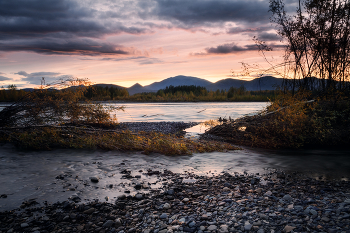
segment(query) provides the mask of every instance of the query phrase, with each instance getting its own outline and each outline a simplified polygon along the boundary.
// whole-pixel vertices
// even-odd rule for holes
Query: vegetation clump
[[[191,140],[175,134],[165,134],[157,132],[142,132],[134,133],[130,131],[122,129],[117,122],[115,117],[111,116],[111,111],[120,110],[124,107],[108,108],[100,104],[87,101],[84,97],[87,91],[91,91],[90,83],[86,80],[72,79],[63,80],[53,85],[41,85],[40,88],[28,93],[20,99],[9,106],[4,108],[0,113],[0,142],[10,142],[23,149],[47,150],[59,147],[61,148],[102,149],[109,150],[132,151],[143,151],[146,155],[153,152],[171,155],[191,154],[195,152],[202,152],[219,151],[237,148],[229,144],[223,144],[212,141],[205,141]]]
[[[240,145],[265,148],[281,148],[330,147],[348,147],[350,140],[350,99],[346,96],[342,96],[337,99],[331,99],[323,98],[313,100],[308,92],[294,94],[290,95],[283,94],[266,109],[258,114],[253,116],[248,116],[219,125],[205,133],[222,137],[227,141]]]

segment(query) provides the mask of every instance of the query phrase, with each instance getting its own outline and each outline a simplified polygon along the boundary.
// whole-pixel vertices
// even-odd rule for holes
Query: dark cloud
[[[74,35],[92,37],[101,37],[107,34],[114,34],[124,32],[132,34],[136,34],[145,33],[148,29],[135,27],[134,26],[128,27],[119,22],[112,23],[101,20],[98,19],[99,12],[91,8],[85,7],[77,1],[71,0],[30,0],[13,0],[9,1],[0,1],[0,32],[4,38],[5,35],[16,36],[37,37],[48,36],[52,34],[55,36],[70,36]]]
[[[53,72],[40,72],[28,73],[24,71],[20,71],[14,74],[20,75],[25,77],[20,79],[22,80],[20,81],[24,81],[28,83],[33,84],[40,85],[43,77],[45,78],[45,82],[46,84],[50,84],[56,82],[61,79],[65,80],[71,77],[70,75],[62,75],[61,73]]]
[[[12,79],[4,76],[0,76],[0,81],[1,81],[14,80]],[[0,74],[1,74],[1,73],[0,72]]]
[[[59,40],[57,39],[53,40],[49,39],[44,39],[38,40],[17,41],[2,43],[0,41],[0,51],[26,51],[39,53],[44,54],[53,54],[76,55],[86,55],[90,56],[101,55],[113,55],[128,54],[129,52],[125,50],[122,46],[115,45],[110,43],[106,43],[99,41],[88,39]]]
[[[258,50],[258,49],[257,45],[253,44],[243,46],[239,46],[234,43],[229,43],[231,44],[226,44],[220,45],[216,47],[206,48],[206,53],[204,54],[226,54],[243,52],[248,51],[253,51]],[[198,55],[200,55],[199,53]]]
[[[192,26],[199,25],[203,25],[204,23],[219,22],[230,22],[257,23],[255,22],[264,23],[269,22],[268,1],[248,0],[232,0],[232,1],[216,0],[156,0],[157,4],[154,10],[155,14],[164,19],[173,19],[186,24],[192,24]]]
[[[91,5],[87,1],[67,0],[12,0],[10,1],[0,1],[0,51],[32,51],[37,53],[52,54],[64,54],[93,55],[116,54],[129,54],[121,48],[121,46],[110,44],[105,42],[101,42],[106,35],[122,33],[137,34],[142,34],[151,30],[146,26],[126,26],[123,22],[99,19],[101,12],[88,5]],[[101,41],[95,40],[100,37]]]
[[[203,26],[212,27],[222,26],[232,22],[240,27],[227,28],[227,33],[232,34],[270,31],[270,27],[262,26],[269,22],[268,1],[253,0],[131,0],[46,0],[0,0],[0,51],[27,51],[44,54],[85,55],[93,56],[98,55],[133,55],[132,50],[116,44],[104,42],[106,36],[121,33],[137,35],[148,33],[152,33],[154,29],[162,29],[183,28],[211,33],[210,30],[204,31]]]
[[[278,35],[275,33],[261,32],[263,33],[259,33],[257,37],[259,40],[264,41],[280,41],[282,38]]]
[[[263,26],[265,27],[236,27],[228,28],[226,32],[228,34],[233,34],[250,33],[259,33],[267,31],[272,29],[274,27],[269,27]]]
[[[258,51],[259,49],[257,45],[255,44],[250,44],[242,46],[240,46],[234,43],[230,43],[221,45],[214,47],[206,48],[204,53],[195,53],[191,55],[212,55],[221,55],[238,53],[250,51]],[[267,44],[268,47],[274,49],[286,48],[285,47],[284,45],[274,44]]]

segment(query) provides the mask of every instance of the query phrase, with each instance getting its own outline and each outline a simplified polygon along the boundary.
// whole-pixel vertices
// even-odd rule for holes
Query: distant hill
[[[160,89],[164,89],[168,86],[173,85],[171,86],[191,85],[206,87],[212,84],[211,82],[204,79],[188,76],[178,75],[180,76],[171,77],[163,80],[159,82],[155,82],[147,86],[144,87],[149,90],[154,90],[156,91]]]
[[[243,84],[247,90],[253,91],[262,90],[272,90],[276,89],[276,86],[281,86],[283,79],[270,76],[266,76],[248,81],[230,78],[217,81],[218,82],[213,83],[204,79],[188,76],[178,75],[180,76],[171,77],[163,80],[159,82],[155,82],[147,86],[143,86],[137,83],[131,87],[127,88],[131,96],[136,93],[149,92],[155,92],[160,89],[164,89],[168,86],[172,85],[173,86],[190,85],[201,86],[213,91],[220,90],[227,90],[231,87],[239,88]]]
[[[217,81],[218,82],[213,83],[207,87],[206,88],[210,90],[215,91],[219,89],[220,90],[227,90],[231,87],[235,87],[236,88],[240,87],[240,86],[245,84],[246,81],[242,80],[235,79],[229,78],[227,79],[225,79]]]
[[[281,86],[283,79],[270,76],[265,76],[260,78],[256,78],[250,81],[235,79],[231,78],[220,80],[214,83],[207,80],[195,77],[190,76],[178,75],[180,76],[171,77],[158,82],[155,82],[147,86],[143,86],[137,83],[127,89],[130,96],[137,93],[148,92],[156,92],[160,89],[164,89],[168,86],[172,85],[173,86],[192,85],[204,87],[210,90],[216,91],[217,90],[227,90],[231,87],[239,88],[243,84],[247,90],[251,91],[262,90],[272,90],[276,89],[276,86]],[[93,86],[107,87],[126,88],[121,86],[113,84],[96,84]]]
[[[95,84],[91,86],[104,87],[112,87],[122,89],[126,88],[118,85],[112,84]]]
[[[138,93],[147,92],[147,88],[144,87],[138,83],[137,83],[132,86],[128,88],[127,89],[129,93],[129,95],[132,95]]]

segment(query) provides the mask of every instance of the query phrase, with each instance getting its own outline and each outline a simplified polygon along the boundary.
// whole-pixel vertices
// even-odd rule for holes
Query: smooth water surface
[[[193,102],[191,103],[135,103],[105,104],[108,106],[125,106],[125,111],[119,111],[113,112],[116,116],[119,122],[135,122],[146,121],[150,122],[167,121],[201,122],[213,119],[217,119],[220,117],[228,119],[230,116],[233,120],[246,114],[253,114],[261,110],[268,105],[266,102],[198,102],[200,103]]]

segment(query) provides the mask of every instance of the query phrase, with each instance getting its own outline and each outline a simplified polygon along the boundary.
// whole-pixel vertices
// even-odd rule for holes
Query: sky
[[[88,79],[94,83],[108,83],[128,87],[136,83],[144,85],[179,75],[193,76],[214,82],[227,78],[242,71],[241,62],[262,67],[268,66],[261,53],[253,40],[254,36],[266,42],[273,50],[266,55],[270,60],[277,61],[283,53],[281,39],[276,33],[276,25],[270,22],[269,0],[0,0],[0,86],[15,85],[20,88],[39,86],[43,76],[47,83],[71,77]],[[285,4],[291,8],[294,3],[290,0]]]

